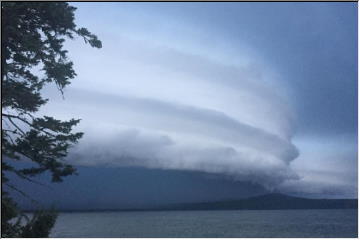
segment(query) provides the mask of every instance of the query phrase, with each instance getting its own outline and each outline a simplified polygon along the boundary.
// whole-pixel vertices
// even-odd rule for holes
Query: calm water
[[[208,238],[213,237],[357,237],[357,210],[235,210],[228,211],[181,211],[137,212],[98,212],[76,213],[61,213],[53,230],[51,236],[54,237],[204,237]]]

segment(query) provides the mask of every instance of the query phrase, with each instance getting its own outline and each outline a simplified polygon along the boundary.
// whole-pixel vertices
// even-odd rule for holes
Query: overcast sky
[[[76,25],[86,27],[103,41],[103,49],[92,49],[81,40],[68,41],[66,45],[78,76],[65,91],[65,101],[54,88],[47,88],[45,94],[51,100],[40,112],[63,119],[74,117],[83,119],[78,129],[85,132],[84,138],[71,152],[68,159],[77,166],[114,168],[134,166],[167,171],[171,174],[173,170],[215,174],[221,179],[232,179],[229,183],[232,188],[233,181],[255,183],[267,190],[307,196],[328,197],[357,197],[357,3],[199,3],[70,3],[78,8],[76,12]]]

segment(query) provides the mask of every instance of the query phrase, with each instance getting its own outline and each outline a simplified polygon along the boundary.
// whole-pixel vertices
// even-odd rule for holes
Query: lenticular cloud
[[[192,170],[231,175],[237,179],[260,183],[270,188],[288,179],[296,178],[296,174],[289,169],[289,163],[298,156],[298,151],[291,141],[293,133],[293,114],[286,98],[286,89],[282,89],[276,81],[266,75],[261,66],[247,65],[242,66],[219,62],[204,56],[194,55],[168,47],[157,47],[120,38],[116,48],[103,49],[101,55],[97,56],[98,68],[85,70],[79,74],[88,81],[85,87],[69,89],[66,94],[68,101],[74,102],[70,109],[64,109],[68,113],[83,118],[81,126],[85,134],[80,144],[75,147],[69,156],[71,160],[83,165],[138,166],[153,168]],[[100,84],[88,80],[100,69],[119,69],[116,73],[112,72],[105,73]]]

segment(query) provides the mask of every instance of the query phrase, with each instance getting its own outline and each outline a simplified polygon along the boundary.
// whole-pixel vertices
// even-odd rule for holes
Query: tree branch
[[[40,131],[52,137],[56,137],[55,135],[47,131],[46,131],[43,129],[35,127],[33,124],[28,121],[27,120],[15,115],[8,114],[2,113],[2,115],[8,118],[11,122],[11,123],[15,125],[19,130],[20,131],[25,135],[25,133],[17,126],[14,123],[11,119],[12,118],[14,118],[19,120],[25,123],[31,127],[35,128],[35,129]]]
[[[34,203],[40,205],[39,202],[33,199],[28,195],[16,187],[8,183],[5,183],[5,185],[19,193],[23,196],[29,199]]]
[[[14,125],[16,129],[20,131],[23,135],[24,137],[26,135],[24,131],[19,127],[15,124],[11,117],[8,117],[8,120],[12,123],[13,127]]]

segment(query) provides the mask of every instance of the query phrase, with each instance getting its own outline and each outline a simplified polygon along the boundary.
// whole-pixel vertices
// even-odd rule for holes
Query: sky
[[[263,3],[230,2],[224,3],[122,3],[118,2],[96,3],[70,3],[76,7],[76,24],[87,28],[98,36],[103,44],[103,49],[92,49],[80,39],[65,42],[77,76],[65,90],[64,100],[54,86],[47,87],[43,94],[51,100],[39,112],[62,119],[81,118],[81,123],[77,129],[85,133],[79,144],[72,149],[66,160],[79,167],[79,176],[69,178],[64,186],[76,185],[78,189],[88,189],[81,196],[93,197],[104,188],[113,193],[120,189],[124,194],[116,194],[116,200],[126,206],[126,202],[154,203],[203,200],[228,199],[274,191],[305,197],[352,198],[357,195],[357,2],[340,3],[324,2]],[[106,200],[94,200],[93,205],[108,205],[114,195],[104,193]],[[96,189],[84,183],[96,181]],[[64,187],[56,186],[54,192],[62,192]],[[123,180],[135,177],[136,183]],[[166,182],[160,188],[158,182]]]

